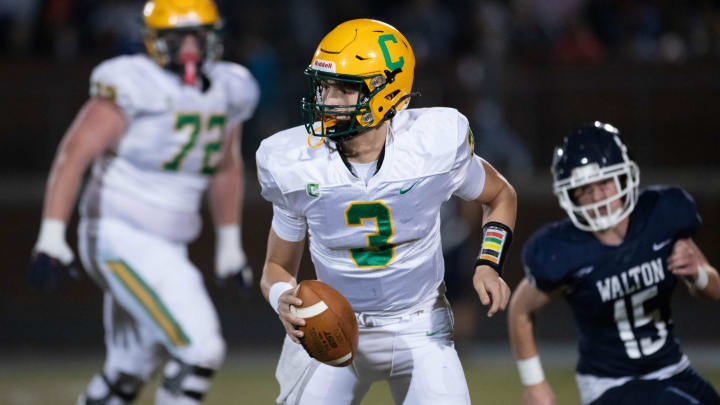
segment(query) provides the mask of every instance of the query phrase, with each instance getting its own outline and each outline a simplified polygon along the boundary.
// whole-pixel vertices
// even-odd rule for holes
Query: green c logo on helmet
[[[379,36],[378,41],[379,45],[381,49],[387,66],[389,70],[393,71],[404,66],[404,59],[401,55],[398,60],[393,62],[390,55],[387,47],[386,42],[391,41],[396,44],[398,42],[393,34],[386,34]]]

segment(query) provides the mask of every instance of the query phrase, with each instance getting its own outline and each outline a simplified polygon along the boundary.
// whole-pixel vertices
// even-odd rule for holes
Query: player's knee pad
[[[173,404],[196,404],[201,402],[210,385],[210,381],[215,370],[210,368],[188,364],[174,358],[168,362],[163,371],[164,376],[162,385],[158,390],[156,398],[156,404],[160,405]]]
[[[118,373],[117,377],[113,379],[109,378],[105,373],[94,375],[85,393],[81,395],[78,401],[78,405],[121,405],[128,404],[134,401],[138,394],[144,382],[139,378],[128,374]]]

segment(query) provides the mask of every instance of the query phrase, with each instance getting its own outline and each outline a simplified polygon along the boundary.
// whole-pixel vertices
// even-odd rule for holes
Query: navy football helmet
[[[568,214],[575,226],[584,231],[599,231],[613,227],[629,215],[635,207],[638,198],[639,168],[628,156],[627,147],[621,142],[618,130],[611,125],[596,121],[591,124],[578,127],[555,148],[551,170],[553,177],[553,188],[561,206]],[[572,197],[573,189],[591,183],[612,178],[619,192],[602,201],[586,205],[579,205]],[[622,206],[613,212],[610,205],[618,199],[622,199]],[[604,207],[605,216],[601,214],[600,208]]]

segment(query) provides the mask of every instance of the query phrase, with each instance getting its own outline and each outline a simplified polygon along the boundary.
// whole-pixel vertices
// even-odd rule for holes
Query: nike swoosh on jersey
[[[436,330],[432,332],[426,332],[426,336],[429,336],[427,337],[433,336],[437,334],[442,331],[444,330],[442,329],[438,329],[440,330]]]
[[[583,277],[589,274],[594,270],[594,266],[589,266],[579,269],[575,274],[575,276],[578,278]]]
[[[404,189],[400,189],[400,194],[404,194],[410,191],[419,181],[419,180],[414,183],[408,188]]]
[[[671,242],[671,239],[667,239],[659,243],[653,243],[653,249],[654,251],[658,251],[667,245]]]

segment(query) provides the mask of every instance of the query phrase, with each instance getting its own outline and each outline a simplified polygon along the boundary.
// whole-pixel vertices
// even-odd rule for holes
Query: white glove
[[[74,255],[65,238],[66,225],[63,221],[55,219],[43,219],[38,238],[33,250],[36,253],[43,253],[60,261],[61,264],[68,266],[74,261]]]
[[[253,276],[252,269],[249,267],[246,255],[242,248],[241,241],[241,231],[239,225],[224,225],[217,228],[216,235],[215,269],[216,275],[219,279],[225,279],[234,275],[239,272],[246,287],[252,286]]]

